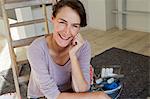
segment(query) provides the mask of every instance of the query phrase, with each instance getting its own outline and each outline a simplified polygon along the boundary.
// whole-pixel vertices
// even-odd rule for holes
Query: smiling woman
[[[80,27],[80,18],[77,13],[77,12],[72,9],[72,8],[65,6],[67,7],[63,7],[59,12],[56,17],[52,17],[52,22],[54,25],[54,38],[58,45],[62,47],[65,47],[69,45],[69,44],[75,37],[79,31]]]
[[[53,13],[51,19],[52,24],[53,22],[54,28],[53,33],[43,37],[41,37],[37,39],[29,46],[28,53],[28,59],[30,63],[31,67],[31,73],[28,88],[28,98],[34,98],[45,97],[49,99],[84,99],[86,98],[91,99],[110,99],[107,95],[102,92],[94,92],[92,93],[88,92],[88,91],[90,87],[90,68],[91,50],[90,46],[88,42],[89,41],[84,40],[79,32],[80,31],[80,27],[84,27],[87,25],[86,20],[86,15],[84,7],[82,3],[78,0],[60,0],[53,8]],[[71,91],[72,93],[69,92]]]

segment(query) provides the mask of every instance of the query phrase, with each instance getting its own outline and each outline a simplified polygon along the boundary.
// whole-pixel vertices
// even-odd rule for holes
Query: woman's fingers
[[[78,33],[74,38],[72,41],[72,46],[70,46],[70,52],[72,53],[76,53],[84,43],[84,41],[80,33]]]
[[[84,42],[84,40],[80,33],[78,33],[74,39],[76,39],[74,41],[75,45],[79,43],[80,44],[82,45]]]

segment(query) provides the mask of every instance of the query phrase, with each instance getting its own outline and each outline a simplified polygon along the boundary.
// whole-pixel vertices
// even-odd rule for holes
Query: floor
[[[120,31],[116,29],[112,29],[106,32],[105,31],[101,31],[96,29],[86,29],[88,30],[81,31],[81,33],[85,39],[86,39],[90,42],[92,50],[92,56],[94,56],[112,47],[115,47],[131,51],[141,54],[145,55],[150,56],[150,33],[142,32],[135,31],[129,30]],[[0,69],[1,67],[0,71],[10,68],[10,62],[11,64],[10,57],[10,56],[8,52],[7,40],[6,39],[4,36],[0,36]],[[17,55],[17,59],[22,60],[26,58],[26,55],[25,48],[21,48],[16,50]],[[14,99],[14,94],[10,95],[11,94],[7,95],[0,96],[0,99]],[[5,97],[7,96],[11,96],[9,98]]]
[[[145,55],[150,56],[150,33],[144,32],[133,31],[129,30],[119,31],[117,29],[113,29],[109,31],[107,31],[107,32],[94,29],[91,29],[81,32],[84,38],[85,38],[91,43],[92,51],[92,56],[94,56],[102,52],[107,49],[111,48],[112,47],[116,47],[127,50],[135,52],[141,54]]]

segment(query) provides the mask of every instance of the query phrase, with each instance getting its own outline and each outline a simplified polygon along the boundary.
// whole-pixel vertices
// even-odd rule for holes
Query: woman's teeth
[[[67,38],[66,38],[62,36],[59,34],[59,35],[63,40],[67,40],[71,37]]]

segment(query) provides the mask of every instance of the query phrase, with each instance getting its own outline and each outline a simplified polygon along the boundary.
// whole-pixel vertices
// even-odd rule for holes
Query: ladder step
[[[29,21],[19,22],[12,24],[10,24],[10,27],[16,27],[23,26],[27,25],[40,23],[45,22],[45,19],[43,17],[42,19],[38,19]]]
[[[5,0],[5,3],[12,3],[21,2],[25,0]]]
[[[27,59],[26,60],[22,60],[17,62],[18,67],[19,66],[23,64],[29,63]]]
[[[7,2],[5,4],[5,9],[12,9],[26,7],[33,6],[45,4],[52,4],[53,0],[9,0],[11,1],[7,0]],[[18,1],[18,2],[17,3],[17,1]]]
[[[22,76],[18,77],[19,84],[20,83],[22,83],[30,81],[29,80],[30,75],[24,75],[26,76]]]
[[[45,35],[38,35],[40,36],[36,36],[23,39],[19,40],[12,41],[12,47],[14,48],[26,46],[30,45],[35,39],[39,37],[43,36]]]

